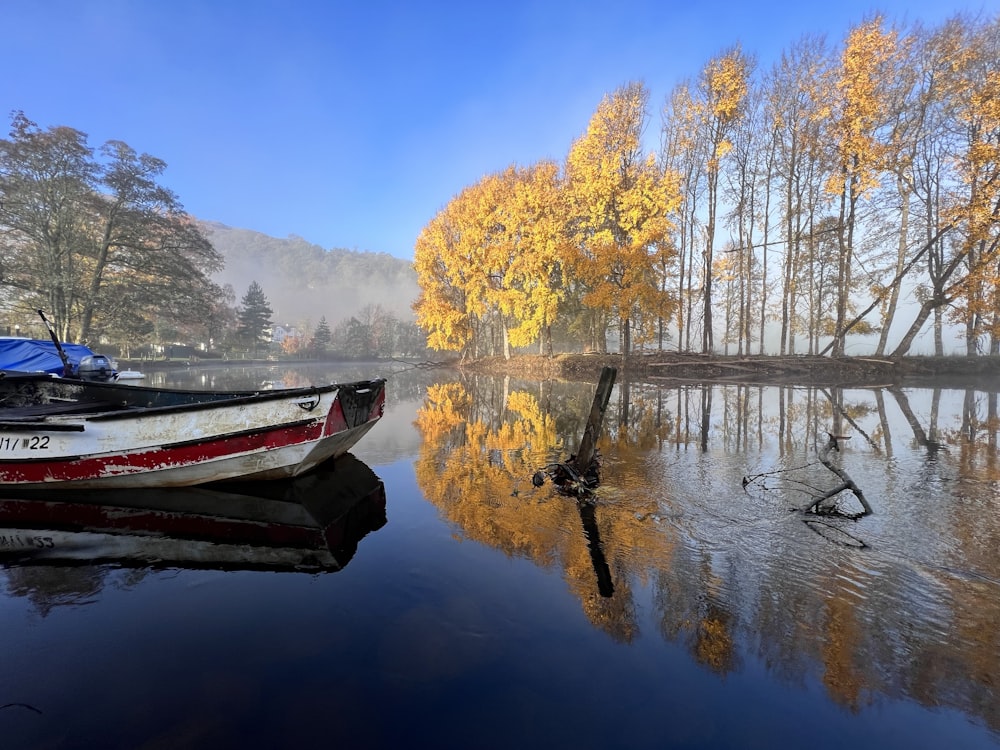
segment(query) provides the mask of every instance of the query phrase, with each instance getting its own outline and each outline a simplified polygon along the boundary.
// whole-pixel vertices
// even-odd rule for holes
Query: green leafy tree
[[[0,140],[0,263],[3,269],[2,282],[25,308],[44,307],[54,317],[60,337],[88,341],[101,329],[127,329],[123,311],[180,327],[203,320],[219,292],[208,276],[221,268],[222,259],[181,206],[174,194],[158,182],[167,164],[147,154],[138,154],[122,141],[107,141],[96,155],[81,131],[63,126],[42,129],[20,112],[15,112],[9,138]]]
[[[345,356],[354,359],[364,359],[369,352],[370,334],[370,327],[353,316],[351,318],[340,322],[337,326],[333,336],[336,348],[340,352]]]
[[[241,307],[238,313],[238,337],[252,347],[255,355],[260,344],[269,342],[269,330],[272,324],[271,316],[273,312],[261,286],[254,280],[241,300]]]

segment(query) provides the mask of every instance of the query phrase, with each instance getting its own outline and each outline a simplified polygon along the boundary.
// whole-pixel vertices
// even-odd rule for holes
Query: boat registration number
[[[31,450],[47,450],[50,446],[50,437],[46,435],[39,436],[16,437],[6,436],[0,438],[0,451],[6,451],[11,452],[18,449]]]
[[[53,548],[55,545],[52,537],[48,536],[44,536],[0,535],[0,549],[7,548],[15,549],[28,547],[43,548]]]

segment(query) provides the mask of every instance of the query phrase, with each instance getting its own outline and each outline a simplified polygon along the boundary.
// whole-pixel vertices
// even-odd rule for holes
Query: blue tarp
[[[0,370],[10,370],[32,372],[43,371],[63,375],[63,364],[55,345],[51,340],[37,340],[9,337],[0,337]],[[94,354],[89,348],[80,344],[62,343],[61,345],[74,369],[78,366],[82,357]]]

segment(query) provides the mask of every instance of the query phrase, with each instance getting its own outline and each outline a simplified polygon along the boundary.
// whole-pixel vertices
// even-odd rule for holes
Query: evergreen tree
[[[320,355],[326,353],[332,340],[332,333],[324,315],[320,320],[313,335],[309,348],[315,354]]]
[[[256,355],[259,343],[267,343],[269,339],[269,331],[272,324],[271,316],[273,312],[261,286],[254,280],[241,300],[241,307],[238,313],[238,334],[240,339],[251,344]]]

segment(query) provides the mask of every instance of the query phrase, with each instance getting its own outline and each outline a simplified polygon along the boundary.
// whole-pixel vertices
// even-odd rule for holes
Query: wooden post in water
[[[612,367],[603,367],[586,427],[580,442],[575,459],[576,466],[581,474],[586,473],[594,458],[597,440],[616,377],[617,369]]]
[[[612,367],[603,367],[589,416],[576,454],[572,455],[564,462],[551,464],[536,472],[532,478],[533,486],[540,487],[549,476],[562,492],[575,494],[581,497],[590,493],[599,481],[599,471],[596,460],[596,444],[615,379],[617,370]]]

